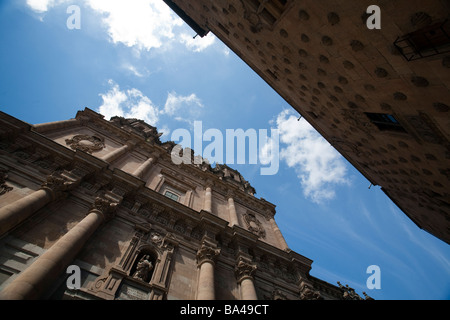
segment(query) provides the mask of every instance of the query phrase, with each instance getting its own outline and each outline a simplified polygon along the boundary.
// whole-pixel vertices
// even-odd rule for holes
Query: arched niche
[[[149,283],[151,282],[154,272],[158,265],[160,260],[157,252],[152,248],[146,246],[136,251],[136,255],[132,266],[130,270],[129,274],[133,279]]]

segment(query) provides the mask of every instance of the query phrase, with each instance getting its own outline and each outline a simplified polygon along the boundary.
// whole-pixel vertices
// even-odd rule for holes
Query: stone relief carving
[[[270,300],[289,300],[285,294],[280,290],[278,289],[274,289],[271,294],[270,297],[266,297]]]
[[[213,247],[206,243],[203,243],[201,247],[197,252],[197,262],[200,266],[203,262],[207,261],[211,262],[215,262],[215,261],[221,250]]]
[[[113,218],[115,213],[118,203],[115,202],[111,200],[101,197],[96,197],[96,198],[91,208],[91,210],[97,210],[101,212],[105,216],[105,220],[109,220]]]
[[[7,171],[3,169],[0,169],[0,196],[14,189],[6,184],[6,179],[8,178]]]
[[[359,296],[355,291],[355,290],[347,285],[343,286],[338,280],[337,284],[338,284],[342,294],[342,299],[345,300],[364,300],[364,299]],[[363,293],[365,300],[373,300],[373,299],[364,292]]]
[[[254,33],[259,33],[265,28],[271,29],[277,20],[281,16],[282,12],[280,12],[277,14],[273,15],[267,11],[265,7],[268,1],[261,1],[257,4],[253,2],[241,0],[241,4],[244,9],[244,18],[249,22],[251,26],[250,30]]]
[[[254,215],[250,214],[244,214],[244,220],[246,224],[248,230],[256,235],[261,238],[265,238],[266,234],[266,233],[261,223]]]
[[[99,137],[86,135],[84,134],[79,134],[81,135],[76,135],[70,139],[66,139],[65,141],[68,146],[70,146],[71,149],[75,150],[79,149],[80,150],[88,153],[92,153],[100,151],[105,147],[104,140],[104,139]]]
[[[47,175],[46,181],[42,184],[41,188],[44,189],[48,190],[52,193],[53,197],[58,197],[62,193],[69,190],[76,185],[76,181],[70,179],[64,175],[60,173],[55,172],[48,176]]]
[[[150,232],[149,240],[154,243],[154,244],[158,246],[161,245],[162,241],[163,241],[163,237],[158,233],[154,231],[152,232]]]
[[[144,137],[148,143],[154,144],[161,145],[160,137],[164,133],[158,133],[157,128],[148,124],[142,120],[132,118],[128,119],[122,117],[116,116],[110,119],[110,122],[124,130],[135,133]]]
[[[302,282],[300,286],[300,299],[303,300],[323,300],[323,299],[319,291],[315,290],[314,289],[310,284],[303,282]]]
[[[257,266],[242,258],[239,258],[239,259],[236,264],[235,269],[235,274],[236,278],[239,282],[245,278],[253,278],[254,274],[257,270]]]

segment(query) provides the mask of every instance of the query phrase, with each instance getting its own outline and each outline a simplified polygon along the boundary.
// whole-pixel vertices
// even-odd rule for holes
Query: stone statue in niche
[[[149,282],[150,280],[151,271],[153,270],[153,265],[152,263],[149,255],[145,255],[138,261],[137,265],[136,270],[133,275],[133,278],[146,282]]]

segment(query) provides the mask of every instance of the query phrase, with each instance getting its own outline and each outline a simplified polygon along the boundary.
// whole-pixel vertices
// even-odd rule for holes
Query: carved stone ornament
[[[279,289],[275,289],[274,291],[273,289],[271,296],[271,300],[289,300],[286,295],[282,293]]]
[[[90,153],[101,151],[105,146],[103,138],[99,138],[99,137],[82,134],[78,135],[76,135],[70,139],[66,139],[65,141],[68,146],[74,150],[78,149],[85,152]]]
[[[160,245],[162,243],[163,239],[163,237],[158,233],[153,231],[150,233],[149,240],[151,241],[157,245]]]
[[[197,262],[199,266],[203,263],[206,262],[210,262],[214,263],[221,250],[210,246],[207,244],[203,243],[201,248],[197,251]]]
[[[339,289],[341,290],[343,300],[365,300],[359,296],[355,291],[355,290],[347,285],[343,286],[338,280]],[[366,295],[366,300],[368,296]]]
[[[150,279],[150,274],[154,267],[150,257],[150,255],[144,255],[138,262],[136,267],[136,271],[134,273],[132,277],[135,279],[142,280],[140,281],[148,282]]]
[[[69,190],[75,183],[75,181],[71,180],[65,176],[64,176],[60,174],[54,173],[46,177],[46,182],[43,183],[41,187],[44,189],[50,190],[55,198],[56,197],[57,197],[59,192],[60,193]]]
[[[241,3],[244,9],[244,18],[248,21],[251,26],[250,28],[251,32],[255,33],[259,33],[265,28],[271,28],[274,23],[273,19],[276,19],[276,17],[272,17],[272,19],[266,18],[262,13],[264,9],[264,3],[265,1],[261,1],[262,4],[257,7],[249,1],[241,0]]]
[[[312,286],[304,282],[302,282],[300,286],[300,299],[303,300],[323,300],[319,291],[315,290],[314,289]]]
[[[266,233],[261,223],[254,215],[250,214],[244,214],[244,220],[249,231],[261,238],[265,238],[266,234]]]
[[[115,210],[118,204],[117,203],[105,198],[101,197],[96,197],[94,203],[91,208],[91,212],[93,210],[97,210],[101,212],[104,216],[105,220],[109,220],[114,217]]]
[[[235,273],[236,279],[240,282],[246,278],[253,278],[253,276],[257,269],[257,266],[241,258],[240,257],[238,261],[236,264],[235,269]]]
[[[7,171],[3,169],[0,169],[0,196],[14,189],[6,184],[6,179],[8,178],[7,173]]]

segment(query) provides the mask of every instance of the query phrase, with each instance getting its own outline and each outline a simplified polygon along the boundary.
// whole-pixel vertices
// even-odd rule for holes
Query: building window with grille
[[[393,115],[380,113],[365,113],[368,118],[370,119],[371,123],[378,127],[379,131],[389,131],[402,132],[406,132],[405,130],[395,117]]]
[[[287,4],[287,0],[250,0],[249,3],[253,8],[269,25],[273,25],[281,16],[285,10]]]
[[[399,37],[395,40],[394,44],[403,56],[409,61],[432,56],[435,55],[450,52],[450,23],[448,19],[445,21],[431,24],[417,30],[401,37]]]
[[[173,200],[178,202],[180,198],[180,195],[170,190],[165,190],[164,195],[169,198]]]

